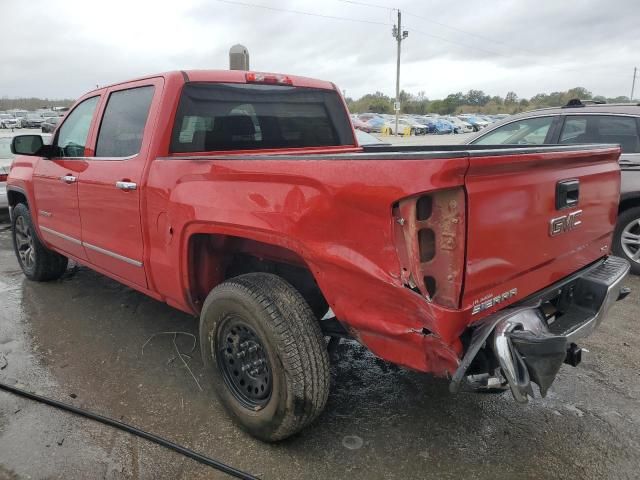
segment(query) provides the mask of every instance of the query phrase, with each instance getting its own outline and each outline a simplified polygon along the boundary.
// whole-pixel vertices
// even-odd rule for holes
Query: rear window
[[[171,152],[178,153],[254,149],[317,147],[327,146],[354,145],[354,140],[350,122],[340,98],[335,91],[285,86],[243,84],[188,83],[184,87],[178,108],[171,141]]]

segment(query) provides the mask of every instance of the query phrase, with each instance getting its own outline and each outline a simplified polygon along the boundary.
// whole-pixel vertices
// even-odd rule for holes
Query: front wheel
[[[14,249],[19,264],[24,273],[30,280],[39,281],[47,281],[59,279],[67,269],[68,258],[46,248],[40,241],[36,234],[28,206],[19,203],[12,211],[12,237]]]
[[[613,251],[619,256],[626,259],[630,262],[632,272],[640,275],[640,207],[635,207],[624,211],[619,215],[617,224],[614,235],[614,240]]]
[[[204,303],[200,320],[200,339],[202,355],[206,371],[216,385],[216,392],[222,403],[237,423],[250,434],[264,441],[278,441],[293,435],[311,423],[323,410],[327,400],[329,388],[329,360],[325,342],[315,315],[297,290],[279,276],[266,273],[250,273],[229,279],[212,290]]]

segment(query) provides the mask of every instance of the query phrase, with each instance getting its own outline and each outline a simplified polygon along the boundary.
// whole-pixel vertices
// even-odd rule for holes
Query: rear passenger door
[[[140,206],[140,185],[149,149],[149,141],[157,107],[153,100],[161,94],[163,79],[153,79],[116,86],[108,90],[103,109],[99,114],[99,127],[95,136],[95,147],[92,155],[87,158],[87,166],[78,183],[78,193],[83,242],[89,261],[96,266],[116,276],[120,279],[142,287],[147,286],[144,264],[144,254]]]

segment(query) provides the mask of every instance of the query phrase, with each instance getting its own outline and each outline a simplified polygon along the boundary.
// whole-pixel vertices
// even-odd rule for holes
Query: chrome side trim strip
[[[82,241],[83,246],[98,252],[109,256],[127,263],[133,265],[137,267],[142,267],[143,263],[138,261],[121,255],[94,245]]]
[[[48,233],[68,241],[75,244],[80,245],[119,260],[138,267],[142,267],[143,263],[139,261],[126,257],[116,253],[91,244],[79,240],[73,237],[66,235],[44,226],[40,226],[39,229]]]
[[[78,245],[82,245],[81,241],[75,238],[61,233],[47,227],[41,226],[40,225],[40,230],[44,231],[50,234],[58,237]]]

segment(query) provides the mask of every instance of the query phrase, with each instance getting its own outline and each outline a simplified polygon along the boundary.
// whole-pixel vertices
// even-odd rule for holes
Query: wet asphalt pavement
[[[0,380],[130,423],[160,435],[266,479],[332,478],[402,479],[411,478],[491,479],[524,478],[611,479],[638,478],[640,470],[640,357],[637,340],[640,336],[640,278],[634,277],[626,283],[635,290],[624,302],[616,305],[610,318],[582,345],[590,351],[578,369],[564,365],[546,400],[538,398],[525,406],[517,405],[507,393],[495,395],[465,393],[450,396],[446,381],[397,368],[378,360],[356,343],[343,343],[332,369],[332,390],[326,410],[314,425],[293,438],[275,445],[262,444],[234,427],[213,394],[216,386],[206,381],[197,349],[187,361],[203,391],[176,357],[171,335],[152,336],[162,331],[196,334],[198,321],[85,268],[71,268],[61,280],[41,285],[25,280],[11,251],[9,226],[0,224]],[[108,427],[0,391],[0,479],[130,479],[197,479],[229,477],[154,444]],[[184,353],[192,350],[191,336],[179,335],[176,344]]]

